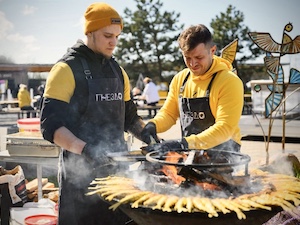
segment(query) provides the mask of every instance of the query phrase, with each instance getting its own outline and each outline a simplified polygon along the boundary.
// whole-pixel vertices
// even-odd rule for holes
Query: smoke
[[[262,166],[260,169],[273,173],[283,174],[291,176],[295,176],[295,172],[297,172],[297,168],[300,169],[300,165],[299,161],[295,155],[291,154],[284,154],[280,153],[282,154],[277,154],[271,157],[269,165]]]
[[[245,166],[237,166],[234,171],[232,177],[230,174],[229,178],[235,179],[238,185],[225,185],[215,181],[204,172],[202,176],[207,176],[204,180],[198,184],[192,180],[188,179],[184,182],[179,185],[175,184],[166,176],[159,172],[161,169],[161,164],[156,163],[152,163],[145,161],[147,162],[138,163],[139,167],[134,170],[128,171],[125,176],[130,178],[134,180],[136,185],[140,190],[145,191],[151,191],[155,193],[170,195],[175,195],[181,197],[195,196],[199,196],[213,198],[228,198],[234,196],[238,196],[242,194],[251,193],[255,193],[259,192],[263,188],[262,184],[258,181],[253,179],[248,175],[245,174]]]
[[[190,196],[200,196],[214,198],[226,198],[243,194],[254,193],[261,191],[264,187],[260,180],[255,177],[251,177],[248,173],[248,164],[242,163],[232,167],[232,172],[226,175],[222,174],[222,171],[212,172],[230,181],[229,183],[216,181],[210,175],[200,168],[195,169],[204,173],[200,175],[207,178],[201,180],[203,186],[195,184],[188,179],[184,183],[177,185],[160,172],[161,170],[162,164],[145,161],[146,162],[128,163],[127,168],[123,167],[123,170],[115,171],[115,174],[120,174],[133,179],[140,190],[164,194],[172,194],[185,197]],[[268,167],[264,167],[264,169],[274,173],[294,175],[294,169],[295,162],[299,162],[295,156],[281,154],[276,156],[275,156]],[[245,158],[235,158],[235,154],[241,155],[237,153],[232,153],[225,152],[225,156],[229,163],[236,162],[240,162]],[[216,151],[215,159],[222,159],[221,150],[220,152]],[[213,186],[215,183],[219,188],[214,189]],[[109,175],[114,175],[111,170]],[[212,185],[212,189],[206,188]],[[134,164],[134,166],[129,166]]]

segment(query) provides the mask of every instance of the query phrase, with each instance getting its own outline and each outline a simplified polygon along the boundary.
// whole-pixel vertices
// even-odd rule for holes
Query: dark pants
[[[25,106],[21,107],[21,110],[33,110],[35,109],[31,106]],[[31,117],[30,113],[31,114],[29,111],[27,114],[27,118],[30,118]],[[37,114],[33,113],[32,112],[32,117],[36,117],[36,115]]]
[[[149,109],[148,111],[150,119],[151,118],[152,118],[156,115],[157,111],[156,109],[153,109],[153,117],[152,114],[152,109]],[[147,103],[148,106],[157,106],[155,105],[159,102],[155,102],[151,103]]]
[[[81,156],[71,154],[67,155],[62,153],[60,156],[60,160],[59,179],[60,189],[59,210],[58,225],[125,225],[131,219],[119,209],[113,211],[109,209],[109,204],[100,198],[98,194],[87,196],[86,193],[89,192],[88,188],[90,184],[95,177],[105,177],[114,173],[113,168],[109,166],[103,166],[96,169],[98,170],[93,169],[89,162],[88,162]],[[64,161],[62,156],[64,154]]]
[[[119,209],[113,211],[109,209],[110,204],[102,200],[97,194],[89,196],[84,195],[87,193],[87,189],[77,189],[72,185],[68,184],[67,182],[63,182],[62,186],[60,199],[59,206],[59,221],[58,225],[101,225],[99,224],[107,225],[125,225],[130,219]]]
[[[1,225],[9,225],[10,223],[10,207],[21,207],[23,206],[23,202],[20,202],[13,204],[11,198],[8,187],[8,183],[2,183],[4,184],[0,184],[0,213],[1,217],[0,222]]]

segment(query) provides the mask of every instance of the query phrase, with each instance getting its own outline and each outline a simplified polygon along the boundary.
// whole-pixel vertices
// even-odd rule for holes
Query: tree
[[[226,10],[226,13],[221,12],[220,15],[213,19],[210,25],[213,29],[213,38],[217,46],[219,51],[228,44],[237,38],[239,39],[238,52],[242,53],[241,57],[236,60],[242,62],[247,61],[245,60],[253,59],[257,57],[263,53],[259,48],[255,47],[255,44],[249,39],[248,33],[251,30],[247,26],[243,24],[244,20],[244,14],[233,6],[230,4]]]
[[[115,56],[131,77],[137,79],[140,73],[150,77],[155,78],[159,81],[163,81],[164,79],[163,75],[165,71],[176,71],[180,68],[184,65],[176,42],[180,31],[183,27],[183,25],[177,25],[179,19],[180,13],[170,12],[160,12],[163,5],[159,0],[135,0],[137,8],[137,11],[132,11],[126,7],[124,11],[125,15],[123,19],[124,21],[124,27],[123,32],[120,36],[118,45]]]
[[[249,39],[248,33],[250,30],[247,26],[243,24],[244,20],[244,14],[233,6],[229,5],[225,13],[221,11],[220,15],[213,19],[210,25],[213,29],[213,38],[216,44],[219,51],[228,44],[237,38],[239,39],[238,50],[237,51],[241,54],[237,54],[236,60],[233,64],[236,69],[238,69],[237,63],[242,63],[250,59],[254,59],[263,53],[259,48],[255,47],[255,44]]]
[[[3,55],[0,55],[0,64],[12,64],[13,62],[13,60]]]

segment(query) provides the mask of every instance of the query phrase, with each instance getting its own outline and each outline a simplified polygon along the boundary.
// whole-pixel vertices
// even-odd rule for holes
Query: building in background
[[[13,98],[16,98],[18,92],[19,84],[26,84],[28,87],[28,89],[32,89],[37,92],[37,87],[45,82],[47,76],[53,65],[51,64],[0,64],[0,95],[1,93],[0,99],[7,98],[7,91],[10,90]]]

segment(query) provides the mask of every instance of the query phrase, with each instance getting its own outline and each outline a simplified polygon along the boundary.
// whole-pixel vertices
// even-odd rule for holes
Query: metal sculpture
[[[282,43],[278,43],[274,41],[272,37],[269,33],[259,32],[250,32],[248,33],[253,42],[260,48],[265,51],[266,51],[266,55],[264,59],[264,63],[267,69],[267,72],[270,76],[273,81],[272,84],[267,86],[270,91],[270,95],[265,99],[265,117],[270,118],[268,138],[266,149],[267,153],[268,150],[270,139],[273,120],[272,117],[272,113],[276,110],[282,105],[283,110],[282,117],[283,126],[282,147],[284,151],[285,145],[285,127],[286,107],[285,103],[286,93],[287,88],[290,83],[296,84],[300,84],[300,75],[299,71],[294,68],[290,69],[289,82],[285,83],[284,71],[280,62],[282,56],[289,54],[295,54],[300,53],[300,35],[296,36],[293,40],[286,32],[292,31],[293,27],[291,23],[287,23],[284,28],[282,39]],[[272,53],[279,54],[278,56],[274,56]]]
[[[238,39],[235,39],[221,50],[221,55],[219,56],[227,60],[232,64],[235,59],[236,54],[237,50],[238,43]]]

